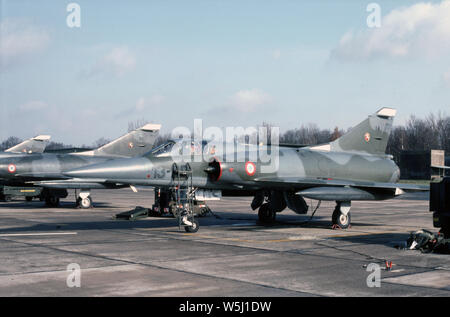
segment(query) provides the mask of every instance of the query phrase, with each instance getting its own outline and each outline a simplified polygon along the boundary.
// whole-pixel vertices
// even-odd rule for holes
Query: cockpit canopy
[[[215,146],[207,144],[210,143],[205,140],[199,141],[195,140],[183,139],[177,140],[170,140],[153,149],[150,153],[153,156],[159,157],[170,156],[201,155],[202,153],[207,154],[214,154],[214,150]]]
[[[154,156],[164,156],[171,152],[172,149],[175,144],[175,142],[171,140],[168,141],[162,144],[151,150],[150,154]]]

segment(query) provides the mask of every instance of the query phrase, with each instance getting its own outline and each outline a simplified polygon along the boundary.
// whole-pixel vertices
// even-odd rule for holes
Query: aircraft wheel
[[[160,217],[163,215],[163,212],[160,207],[155,207],[154,204],[150,210],[151,216]]]
[[[450,218],[447,217],[443,219],[443,222],[441,226],[440,233],[443,234],[445,239],[449,239],[450,237]]]
[[[52,207],[58,207],[60,202],[60,198],[55,196],[50,196],[45,199],[45,201],[47,206]]]
[[[210,211],[210,208],[206,206],[207,207],[203,207],[199,208],[197,215],[199,217],[203,217],[207,215]]]
[[[89,196],[84,198],[79,198],[79,204],[80,208],[84,209],[88,209],[92,207],[92,200]]]
[[[343,214],[338,207],[334,210],[332,217],[332,221],[333,225],[338,225],[341,229],[345,229],[349,228],[351,221],[351,215],[349,211],[347,214],[348,215]]]
[[[272,210],[269,208],[269,204],[268,203],[264,203],[259,209],[258,214],[259,221],[266,224],[270,224],[275,222],[276,213]]]
[[[195,233],[197,232],[199,228],[199,224],[197,220],[193,220],[193,225],[191,226],[185,226],[185,231],[189,233]]]

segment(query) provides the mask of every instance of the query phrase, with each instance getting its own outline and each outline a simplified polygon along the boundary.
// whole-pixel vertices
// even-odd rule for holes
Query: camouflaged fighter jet
[[[390,156],[385,153],[396,110],[389,108],[382,108],[338,139],[327,144],[297,148],[271,145],[245,146],[248,151],[247,155],[260,150],[278,154],[279,163],[277,169],[267,172],[267,162],[261,160],[260,156],[252,155],[257,159],[249,159],[236,162],[235,158],[240,150],[229,153],[217,153],[215,146],[205,141],[197,144],[191,140],[170,141],[162,145],[143,157],[113,160],[100,164],[75,169],[64,174],[71,177],[93,179],[104,184],[114,184],[147,185],[165,189],[178,188],[180,171],[191,171],[191,185],[197,192],[220,191],[223,196],[254,196],[251,206],[253,210],[259,208],[259,220],[265,223],[273,222],[277,213],[282,211],[287,207],[299,214],[306,214],[309,208],[304,199],[336,201],[336,206],[332,215],[332,224],[341,228],[348,228],[351,220],[350,209],[352,200],[381,200],[393,198],[405,191],[426,191],[429,187],[399,184],[400,170]],[[191,153],[184,153],[183,148],[192,148]]]
[[[0,159],[4,159],[17,156],[22,154],[43,153],[51,137],[48,135],[40,135],[24,141],[0,153]],[[28,188],[23,188],[3,186],[2,180],[0,178],[0,200],[10,200],[10,192],[19,193],[21,196],[24,192],[27,195],[32,195],[36,190],[31,190],[30,192]],[[30,196],[25,196],[28,201]]]
[[[34,186],[43,187],[41,198],[45,201],[47,205],[55,207],[59,205],[59,199],[67,197],[67,189],[79,189],[80,192],[76,200],[77,206],[84,208],[89,208],[92,204],[92,200],[90,196],[90,190],[97,188],[112,188],[125,187],[120,185],[99,184],[94,181],[87,182],[83,181],[70,179],[62,173],[78,167],[107,161],[114,158],[139,156],[151,150],[159,132],[161,125],[157,124],[147,124],[142,127],[135,130],[113,141],[94,150],[88,151],[64,154],[50,153],[45,153],[19,154],[0,156],[0,181],[3,185],[14,186]]]

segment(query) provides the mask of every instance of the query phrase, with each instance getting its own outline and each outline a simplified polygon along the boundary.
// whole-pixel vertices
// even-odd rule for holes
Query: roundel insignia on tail
[[[8,167],[8,172],[11,173],[15,173],[16,171],[16,166],[13,164],[9,164]]]
[[[256,167],[254,163],[252,162],[247,162],[245,165],[245,170],[247,174],[247,175],[252,176],[254,175],[256,171]]]
[[[365,141],[368,142],[370,141],[371,137],[370,133],[366,133],[364,136]]]

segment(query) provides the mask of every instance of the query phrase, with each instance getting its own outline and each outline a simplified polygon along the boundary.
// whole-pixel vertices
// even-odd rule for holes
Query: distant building
[[[398,160],[398,164],[400,169],[400,173],[401,179],[431,179],[431,171],[430,167],[431,163],[431,158],[430,151],[402,151],[399,156]]]
[[[398,165],[400,169],[401,179],[417,179],[428,180],[442,175],[443,171],[442,169],[431,168],[431,166],[450,166],[449,163],[450,158],[445,156],[444,151],[436,150],[432,150],[430,151],[402,151],[396,159]],[[449,175],[449,170],[444,172]]]

